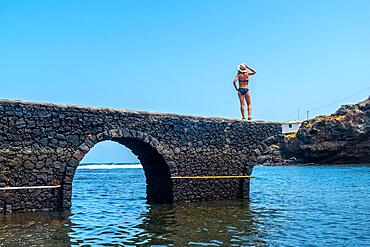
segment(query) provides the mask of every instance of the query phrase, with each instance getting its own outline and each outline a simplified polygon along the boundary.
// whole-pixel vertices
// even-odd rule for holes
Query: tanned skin
[[[247,102],[248,120],[251,120],[252,108],[250,96],[250,92],[248,90],[248,93],[244,95],[242,95],[239,91],[239,88],[241,88],[243,88],[248,89],[249,83],[249,75],[253,75],[257,72],[255,70],[251,68],[246,65],[246,66],[249,71],[247,72],[242,72],[238,71],[233,81],[233,84],[238,93],[238,95],[240,103],[240,107],[242,118],[243,119],[245,119],[245,112],[244,114],[245,106],[245,101]],[[237,87],[236,82],[239,81],[239,87]]]

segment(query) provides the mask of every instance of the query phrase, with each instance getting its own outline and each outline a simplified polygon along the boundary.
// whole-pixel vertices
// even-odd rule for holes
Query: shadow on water
[[[238,202],[224,202],[184,203],[172,205],[148,205],[139,215],[139,221],[133,225],[131,220],[124,217],[110,218],[105,218],[105,225],[97,221],[97,223],[92,222],[98,215],[93,216],[85,214],[82,218],[69,212],[59,213],[46,212],[18,213],[10,215],[4,215],[0,217],[0,246],[39,245],[68,246],[75,246],[83,244],[94,245],[101,245],[150,246],[155,245],[178,246],[192,245],[203,246],[250,246],[264,246],[268,244],[263,240],[265,233],[260,231],[254,214],[246,201]]]

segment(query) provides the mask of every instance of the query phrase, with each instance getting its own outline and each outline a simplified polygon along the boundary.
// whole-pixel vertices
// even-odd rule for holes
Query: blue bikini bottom
[[[246,95],[249,91],[249,89],[245,88],[239,88],[239,90],[238,90],[242,95]]]

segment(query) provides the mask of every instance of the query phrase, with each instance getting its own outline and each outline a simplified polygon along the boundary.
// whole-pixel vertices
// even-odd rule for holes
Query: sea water
[[[275,167],[259,166],[255,167],[253,173],[257,177],[251,181],[250,200],[194,203],[180,203],[165,205],[146,205],[145,177],[142,169],[137,165],[126,166],[113,164],[100,166],[82,164],[76,173],[73,184],[72,208],[70,212],[56,213],[50,212],[16,213],[0,216],[0,246],[150,246],[370,246],[370,166],[287,166]]]

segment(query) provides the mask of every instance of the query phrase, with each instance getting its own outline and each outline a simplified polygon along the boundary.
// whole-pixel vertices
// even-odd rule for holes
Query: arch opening
[[[139,162],[142,166],[144,171],[146,186],[146,202],[152,204],[156,204],[169,203],[173,202],[173,186],[169,167],[164,158],[157,150],[156,148],[152,147],[149,143],[139,139],[131,137],[116,137],[114,138],[110,137],[93,143],[90,148],[84,150],[78,159],[73,159],[68,167],[67,166],[65,179],[63,183],[63,208],[68,209],[71,207],[72,191],[72,183],[77,168],[84,157],[95,145],[107,141],[112,141],[122,145],[129,149],[137,158]],[[78,153],[82,151],[75,151]]]
[[[83,158],[80,162],[80,164],[88,165],[111,164],[139,164],[140,162],[137,157],[133,154],[131,150],[125,146],[114,141],[109,140],[105,140],[97,143],[85,154]],[[81,166],[77,167],[81,169]]]
[[[173,201],[173,196],[172,183],[170,171],[168,166],[162,155],[158,153],[158,151],[147,143],[137,139],[133,138],[116,138],[111,141],[115,141],[125,146],[131,150],[133,154],[137,156],[138,159],[143,167],[146,180],[147,202],[150,203],[168,203]]]

